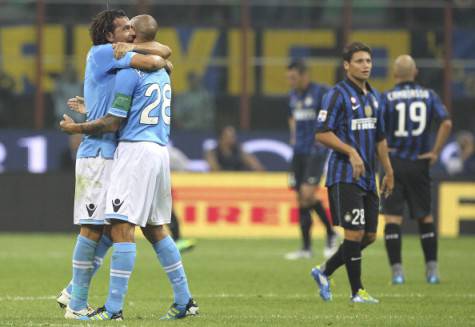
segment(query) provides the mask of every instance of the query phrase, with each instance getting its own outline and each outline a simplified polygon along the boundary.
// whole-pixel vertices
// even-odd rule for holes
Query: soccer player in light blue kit
[[[89,287],[92,276],[99,266],[105,253],[112,243],[108,236],[102,235],[105,221],[105,203],[113,157],[116,147],[117,141],[113,132],[99,135],[84,137],[77,153],[74,216],[74,223],[81,226],[73,254],[73,277],[70,285],[62,291],[57,300],[61,306],[66,306],[65,318],[74,319],[92,312],[87,303]],[[87,56],[84,90],[86,101],[86,106],[89,110],[87,119],[92,120],[105,115],[113,100],[113,90],[116,71],[125,68],[134,67],[143,69],[156,70],[166,65],[164,59],[157,56],[147,56],[129,52],[120,59],[114,59],[114,51],[112,43],[119,42],[133,42],[135,34],[125,13],[121,10],[107,10],[98,14],[92,22],[90,30],[91,37],[94,44]],[[141,46],[132,46],[138,51],[157,54],[166,57],[171,53],[168,47],[161,45],[157,42],[152,42]]]
[[[81,317],[82,320],[123,320],[122,311],[130,277],[135,263],[136,247],[134,237],[135,225],[141,226],[144,234],[152,244],[173,288],[175,299],[168,312],[162,319],[169,320],[177,319],[198,313],[198,306],[191,296],[180,254],[172,238],[167,233],[163,225],[170,223],[171,211],[171,192],[169,158],[166,146],[169,140],[171,113],[171,90],[170,79],[165,69],[150,73],[132,69],[122,69],[117,74],[112,105],[106,116],[86,123],[76,124],[67,115],[61,123],[62,129],[70,133],[79,133],[92,134],[119,131],[117,148],[112,169],[110,187],[107,193],[106,216],[112,225],[111,232],[114,249],[111,262],[109,294],[105,305],[86,317]],[[157,30],[157,22],[150,15],[141,15],[131,19],[139,41],[154,40]]]

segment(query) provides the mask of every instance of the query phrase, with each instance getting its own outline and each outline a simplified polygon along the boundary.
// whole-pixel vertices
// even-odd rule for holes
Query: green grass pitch
[[[75,235],[33,234],[0,234],[0,326],[157,326],[171,324],[182,326],[359,326],[475,326],[475,238],[442,239],[439,244],[441,285],[429,285],[425,282],[423,260],[418,238],[406,237],[403,242],[403,256],[407,281],[405,285],[390,286],[389,270],[382,240],[365,251],[363,261],[363,282],[367,290],[382,301],[377,305],[350,305],[349,300],[349,288],[344,267],[335,273],[334,300],[330,303],[323,303],[317,295],[316,286],[309,274],[311,267],[321,261],[322,240],[315,241],[316,259],[292,262],[282,259],[285,252],[297,248],[299,241],[283,239],[199,240],[196,248],[183,256],[192,291],[201,309],[201,315],[174,322],[157,321],[172,302],[172,292],[151,247],[143,240],[139,240],[136,267],[131,279],[124,312],[125,321],[83,323],[64,319],[62,310],[55,304],[55,297],[68,281],[71,269],[70,262]],[[90,303],[95,306],[103,305],[107,292],[109,259],[94,278],[90,294]]]

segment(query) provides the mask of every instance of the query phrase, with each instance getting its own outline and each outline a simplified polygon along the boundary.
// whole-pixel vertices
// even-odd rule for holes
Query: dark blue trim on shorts
[[[106,220],[117,219],[115,220],[120,220],[128,222],[129,221],[128,216],[120,214],[105,214]]]

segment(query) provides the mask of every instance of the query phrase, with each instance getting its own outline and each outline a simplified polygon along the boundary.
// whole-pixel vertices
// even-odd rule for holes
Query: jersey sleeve
[[[137,72],[133,69],[129,68],[130,69],[124,69],[119,71],[116,76],[115,85],[113,93],[113,102],[111,107],[107,113],[118,117],[126,118],[128,116],[132,103],[132,97],[136,86],[139,79]]]
[[[319,111],[316,121],[316,132],[319,133],[335,130],[340,118],[342,110],[342,101],[341,94],[335,87],[327,92],[323,98],[322,107]]]
[[[288,107],[287,116],[288,118],[292,118],[293,117],[292,102],[293,97],[292,96],[292,92],[289,92],[288,97],[288,104],[287,102]]]
[[[103,73],[107,73],[113,70],[128,68],[130,68],[130,64],[133,57],[136,53],[134,52],[127,52],[122,58],[118,59],[114,59],[114,52],[111,44],[107,44],[100,46],[94,55],[94,59],[96,62],[98,68],[102,70]]]
[[[320,85],[322,97],[331,89],[328,85],[323,84],[321,85]]]
[[[434,111],[435,118],[437,122],[440,122],[446,119],[449,119],[449,115],[444,104],[442,102],[438,95],[432,90],[430,92],[432,100],[432,108]]]

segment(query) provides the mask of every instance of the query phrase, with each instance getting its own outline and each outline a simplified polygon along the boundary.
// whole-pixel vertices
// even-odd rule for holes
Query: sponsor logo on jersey
[[[373,117],[369,117],[371,118],[367,118],[353,119],[351,122],[351,129],[354,130],[362,130],[375,129],[376,127],[377,118]]]
[[[92,216],[94,213],[96,209],[97,208],[95,204],[91,203],[90,204],[86,204],[86,207],[89,217],[93,217]]]
[[[375,96],[373,95],[371,95],[373,101],[373,105],[375,109],[378,108],[379,104]]]
[[[315,111],[312,109],[300,109],[294,111],[294,119],[298,121],[307,120],[314,120],[316,115]]]
[[[359,108],[361,106],[357,103],[357,99],[355,97],[351,96],[350,98],[351,106],[353,111]]]
[[[117,199],[112,200],[112,204],[114,212],[118,212],[124,201],[117,198]]]

